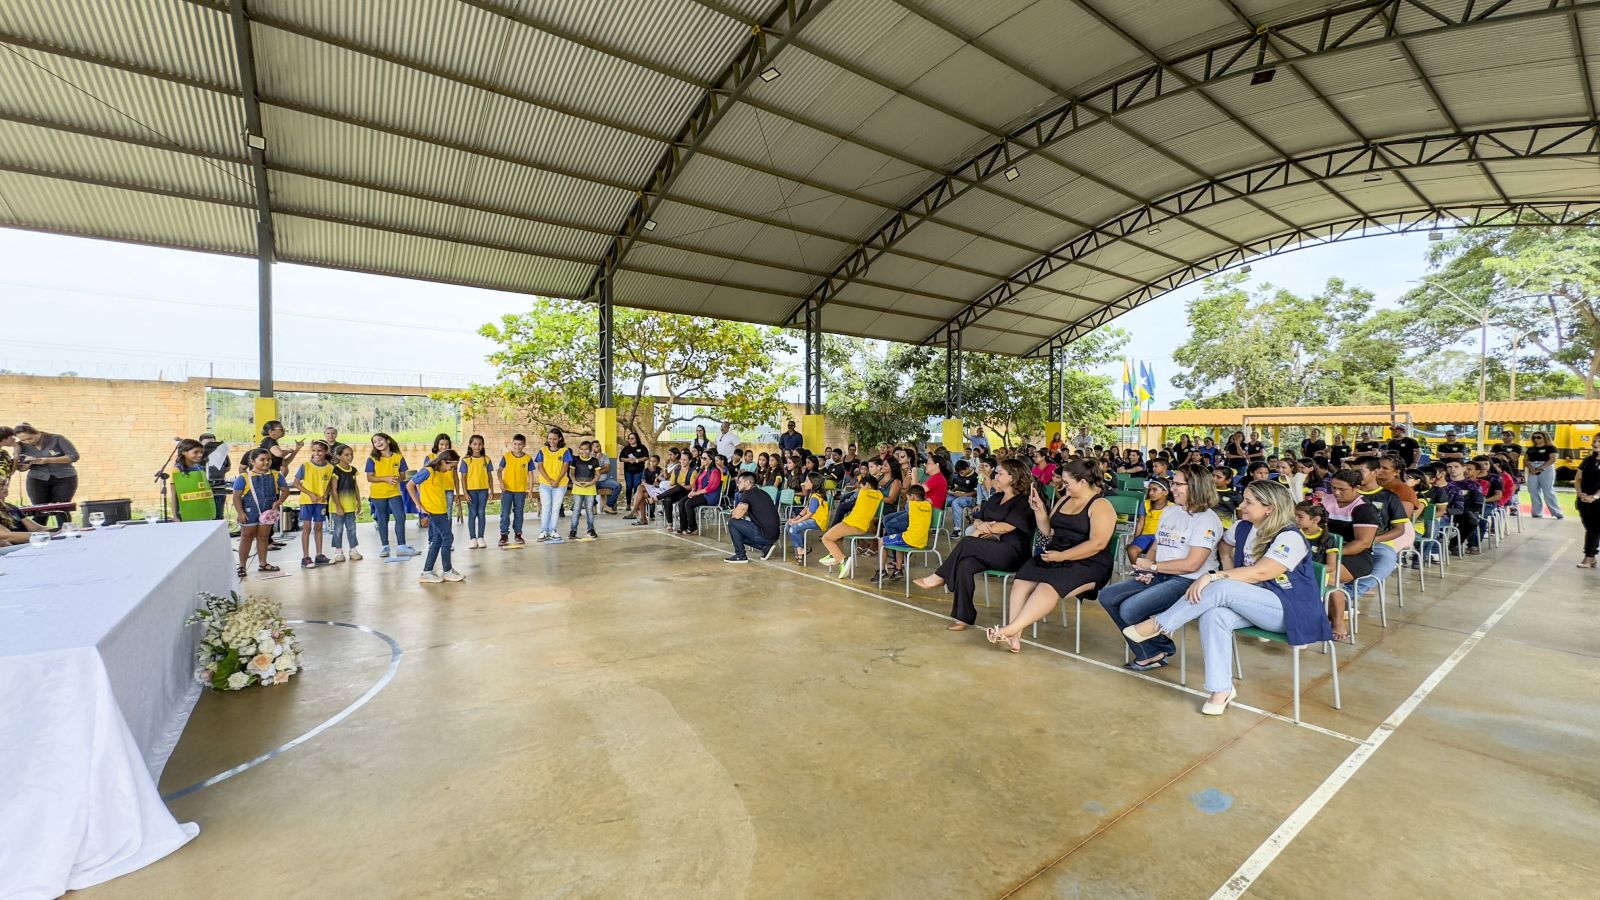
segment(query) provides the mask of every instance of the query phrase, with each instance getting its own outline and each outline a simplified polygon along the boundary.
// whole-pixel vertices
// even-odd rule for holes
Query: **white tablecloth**
[[[229,540],[220,522],[129,526],[0,556],[0,871],[0,898],[51,898],[134,871],[176,850],[198,833],[197,825],[176,823],[160,799],[156,784],[200,692],[193,676],[197,627],[183,625],[201,590],[223,594],[235,585]]]

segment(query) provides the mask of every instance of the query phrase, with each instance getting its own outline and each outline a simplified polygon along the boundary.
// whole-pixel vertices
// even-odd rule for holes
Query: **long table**
[[[101,530],[0,556],[0,898],[51,898],[132,872],[173,852],[198,834],[198,825],[176,822],[160,799],[157,782],[200,693],[193,676],[198,627],[184,625],[202,590],[223,595],[235,585],[228,534],[222,523],[176,523]]]

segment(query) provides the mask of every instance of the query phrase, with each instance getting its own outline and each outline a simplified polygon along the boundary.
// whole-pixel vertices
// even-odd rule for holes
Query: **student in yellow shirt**
[[[300,492],[300,527],[302,547],[302,567],[307,569],[332,563],[323,553],[324,525],[334,476],[333,467],[329,461],[329,447],[326,442],[319,440],[312,443],[309,461],[302,464],[296,472],[294,485]],[[314,535],[316,557],[311,556],[310,547]]]
[[[417,551],[407,545],[405,537],[406,512],[400,486],[408,473],[408,467],[394,439],[385,433],[375,433],[372,439],[372,450],[365,467],[367,480],[371,485],[369,497],[375,524],[382,546],[379,556],[387,558],[391,555],[388,529],[391,518],[394,523],[395,555],[401,557],[415,556]]]
[[[1134,530],[1135,537],[1128,544],[1126,552],[1130,565],[1138,560],[1142,555],[1151,551],[1159,531],[1159,524],[1163,511],[1170,499],[1170,487],[1166,480],[1155,478],[1146,483],[1146,498],[1141,507],[1140,523]]]
[[[829,510],[825,492],[820,486],[825,482],[819,473],[811,473],[802,480],[801,495],[804,499],[797,513],[788,520],[787,527],[789,538],[795,549],[796,565],[804,566],[806,562],[806,551],[807,531],[821,532],[829,517]]]
[[[430,452],[425,455],[423,463],[424,467],[431,465],[432,461],[445,449],[453,449],[453,442],[449,435],[441,433],[435,436]],[[457,490],[456,473],[454,469],[446,473],[446,482],[449,486],[447,497],[451,510],[455,508],[457,497]]]
[[[465,500],[467,507],[467,524],[469,532],[469,548],[486,548],[486,513],[492,487],[493,473],[493,461],[486,455],[484,438],[480,435],[472,435],[469,439],[467,452],[460,462],[457,474],[458,489],[457,500]]]
[[[564,543],[559,533],[559,517],[563,500],[570,481],[570,471],[573,455],[565,445],[564,433],[560,428],[552,427],[547,434],[545,444],[534,457],[532,466],[537,475],[541,508],[541,531],[536,540],[547,543]]]
[[[840,543],[844,538],[866,534],[873,526],[884,496],[878,488],[879,482],[877,476],[869,474],[860,478],[852,507],[849,512],[844,514],[842,519],[823,534],[822,541],[828,555],[819,561],[822,565],[830,567],[836,563],[840,564],[839,578],[848,578],[853,571],[853,559],[846,554]]]
[[[594,527],[594,513],[599,501],[597,483],[599,476],[599,461],[591,452],[594,444],[589,441],[582,441],[578,446],[577,454],[570,464],[570,480],[574,500],[573,518],[567,540],[578,540],[578,528],[582,517],[587,513],[588,525],[586,540],[593,540],[598,537]]]
[[[333,448],[333,482],[329,495],[329,511],[328,515],[332,537],[333,562],[342,562],[346,557],[342,548],[342,542],[347,536],[349,544],[348,560],[357,561],[363,558],[357,549],[356,523],[359,512],[360,496],[356,469],[353,464],[354,448],[344,444],[336,444]]]
[[[922,550],[928,547],[932,518],[932,505],[926,498],[925,488],[918,483],[906,488],[907,505],[903,513],[906,517],[906,524],[903,531],[885,535],[883,542],[885,547],[896,545]],[[885,569],[877,574],[879,582],[904,577],[905,571],[902,556],[891,550],[886,550]]]
[[[498,466],[501,491],[501,510],[499,519],[500,535],[498,546],[502,548],[508,547],[508,531],[514,534],[514,547],[521,547],[525,545],[522,531],[532,463],[532,458],[525,453],[526,439],[521,433],[513,435],[510,451],[502,456]]]
[[[465,578],[453,568],[451,561],[453,535],[449,494],[454,482],[453,475],[460,458],[453,449],[442,449],[431,462],[408,481],[407,489],[419,512],[419,525],[428,528],[428,548],[419,580],[424,584],[461,581]],[[436,562],[441,562],[444,570],[442,575],[433,571]]]

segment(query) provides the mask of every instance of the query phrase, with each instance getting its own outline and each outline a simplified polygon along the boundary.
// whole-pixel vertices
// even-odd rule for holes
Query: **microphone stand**
[[[171,521],[168,514],[168,497],[167,482],[170,476],[167,470],[175,457],[177,449],[176,440],[171,450],[162,465],[152,479],[160,485],[161,501],[161,516],[160,521],[164,523]]]

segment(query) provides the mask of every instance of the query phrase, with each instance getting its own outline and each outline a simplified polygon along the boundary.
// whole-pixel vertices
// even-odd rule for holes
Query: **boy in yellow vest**
[[[885,547],[902,546],[920,550],[928,548],[932,518],[932,504],[927,500],[924,486],[913,485],[906,489],[907,503],[904,513],[905,523],[903,531],[885,535],[883,542]],[[885,569],[877,575],[879,581],[896,579],[904,576],[904,567],[901,555],[888,549]],[[885,528],[890,525],[886,517]]]
[[[844,513],[840,521],[825,532],[822,538],[822,542],[828,554],[819,561],[824,566],[840,565],[839,578],[848,578],[853,572],[853,560],[842,548],[840,542],[848,537],[866,534],[873,526],[883,499],[883,494],[878,489],[878,480],[876,476],[869,474],[861,476],[852,507]]]
[[[323,553],[324,525],[334,473],[329,457],[329,445],[321,440],[312,442],[310,460],[300,466],[296,473],[294,485],[300,492],[300,525],[302,548],[302,568],[308,569],[332,563]],[[312,558],[310,546],[314,534],[316,554]]]
[[[508,533],[514,533],[515,541],[512,546],[521,547],[525,545],[522,533],[532,457],[524,452],[527,440],[521,433],[513,435],[510,451],[502,456],[498,467],[501,489],[500,534],[498,546],[504,549],[508,547]]]

